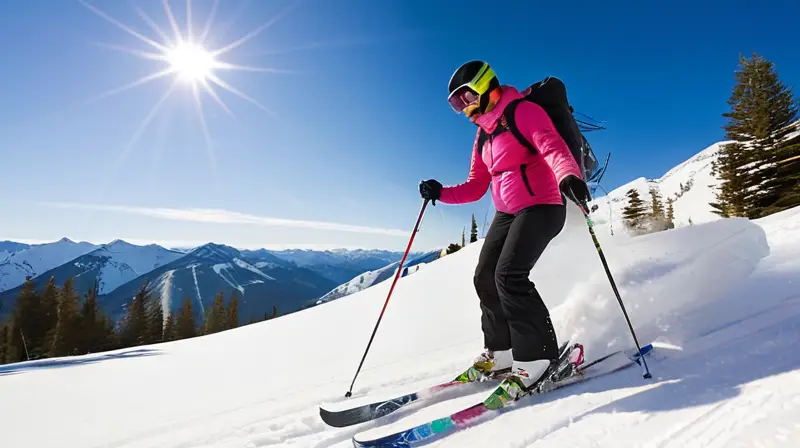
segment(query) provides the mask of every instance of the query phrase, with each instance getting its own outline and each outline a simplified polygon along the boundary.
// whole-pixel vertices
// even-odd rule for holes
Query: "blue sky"
[[[191,245],[211,241],[242,247],[373,247],[403,250],[421,203],[416,187],[421,178],[436,178],[449,185],[466,178],[474,128],[467,120],[452,113],[445,100],[447,82],[453,70],[466,59],[488,59],[503,82],[522,87],[550,74],[564,79],[576,110],[606,121],[608,130],[587,135],[599,156],[612,152],[612,162],[602,185],[609,190],[640,176],[655,177],[724,136],[722,126],[739,53],[757,51],[776,63],[782,79],[796,90],[800,87],[800,62],[792,30],[800,9],[796,2],[669,2],[622,6],[622,2],[587,2],[461,1],[457,2],[340,0],[336,1],[220,1],[204,46],[219,49],[261,30],[217,59],[230,63],[280,72],[217,70],[218,77],[254,103],[216,86],[215,90],[231,114],[206,92],[200,95],[208,142],[188,83],[179,83],[145,127],[141,125],[176,78],[165,76],[110,96],[97,97],[168,67],[164,61],[141,58],[118,47],[153,53],[158,50],[103,18],[98,11],[153,40],[163,40],[143,17],[150,18],[171,37],[173,32],[161,1],[93,1],[13,2],[0,9],[0,177],[2,181],[0,239],[40,241],[63,237],[103,243],[119,237],[135,242]],[[474,205],[429,207],[415,248],[441,247],[456,240],[474,212],[480,224],[493,210],[488,195]],[[193,36],[201,35],[215,1],[195,0],[190,2]],[[187,1],[169,2],[176,23],[187,36]]]

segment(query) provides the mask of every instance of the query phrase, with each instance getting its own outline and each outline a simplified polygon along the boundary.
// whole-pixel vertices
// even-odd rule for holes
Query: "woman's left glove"
[[[442,184],[437,181],[433,179],[421,181],[419,185],[420,194],[422,198],[427,200],[431,200],[433,205],[435,206],[436,200],[439,200],[441,195]]]
[[[569,175],[561,181],[560,186],[561,191],[571,200],[580,205],[586,208],[590,197],[590,193],[588,187],[584,181],[573,175]]]

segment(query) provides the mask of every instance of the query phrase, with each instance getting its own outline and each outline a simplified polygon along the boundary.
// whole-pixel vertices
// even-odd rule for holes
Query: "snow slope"
[[[609,224],[614,231],[622,230],[622,210],[627,204],[626,193],[633,188],[639,192],[641,198],[646,202],[650,201],[650,188],[655,188],[661,193],[665,208],[668,197],[674,199],[675,227],[688,226],[690,221],[695,224],[713,221],[720,218],[712,212],[709,203],[715,200],[715,191],[720,182],[712,173],[712,162],[716,159],[720,148],[727,142],[718,142],[701,151],[689,159],[673,168],[658,179],[638,178],[603,195],[601,189],[596,192],[597,198],[591,203],[599,207],[593,214],[593,218],[597,224]],[[687,190],[681,194],[681,185]]]
[[[355,432],[386,430],[371,423],[344,429],[329,428],[317,417],[320,402],[353,404],[450,379],[470,362],[482,347],[478,304],[472,285],[472,275],[482,240],[400,279],[351,398],[343,399],[385,298],[389,281],[351,296],[273,320],[191,340],[101,354],[0,366],[2,446],[39,448],[238,447],[348,447]],[[637,367],[521,403],[516,410],[427,446],[446,447],[607,447],[630,446],[675,447],[790,447],[800,438],[800,354],[796,345],[800,337],[800,207],[757,221],[723,220],[637,237],[599,235],[639,339],[658,343],[649,363],[654,379],[643,381]],[[589,358],[631,344],[631,338],[584,225],[573,207],[567,227],[543,256],[531,275],[551,309],[560,340],[570,337],[585,342]],[[400,414],[386,425],[406,425],[443,414],[483,398],[489,389],[481,386],[468,395]]]
[[[98,246],[85,242],[74,242],[65,237],[58,241],[53,243],[31,245],[30,247],[10,254],[4,261],[0,261],[0,292],[10,289],[22,284],[27,276],[34,277],[48,270],[61,265],[79,256],[98,248]]]
[[[0,241],[0,263],[6,259],[13,253],[26,249],[30,247],[30,245],[24,243],[20,243],[11,241]]]

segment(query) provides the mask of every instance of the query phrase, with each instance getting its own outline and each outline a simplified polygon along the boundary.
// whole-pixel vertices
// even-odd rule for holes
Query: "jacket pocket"
[[[522,179],[523,182],[527,190],[531,196],[534,196],[534,193],[530,185],[527,175],[526,170],[527,164],[521,164],[520,167],[520,171]]]

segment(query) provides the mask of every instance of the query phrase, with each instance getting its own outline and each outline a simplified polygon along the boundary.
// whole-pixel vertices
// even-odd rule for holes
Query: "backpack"
[[[556,129],[569,148],[582,173],[584,182],[594,177],[599,166],[599,163],[573,115],[573,109],[568,102],[565,84],[558,78],[550,76],[533,84],[522,92],[523,98],[510,102],[504,111],[500,121],[500,126],[489,136],[481,129],[478,139],[478,150],[480,154],[487,139],[491,139],[500,133],[510,131],[519,142],[533,153],[537,153],[536,149],[530,141],[522,135],[515,123],[514,114],[519,101],[530,101],[542,107],[551,119]]]

